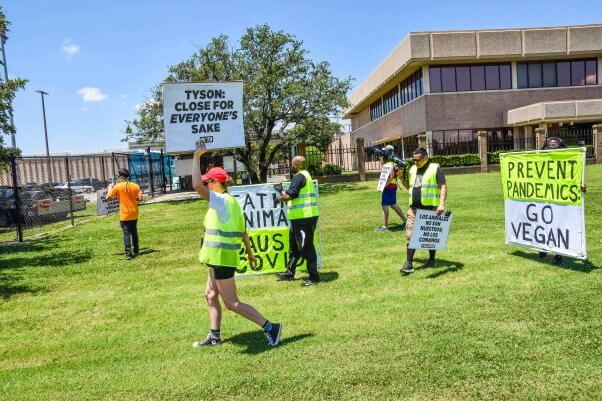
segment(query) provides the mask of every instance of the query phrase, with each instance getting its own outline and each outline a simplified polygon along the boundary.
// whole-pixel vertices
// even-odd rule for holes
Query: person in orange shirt
[[[107,192],[106,199],[108,200],[117,198],[119,201],[120,224],[123,231],[126,259],[130,260],[139,253],[139,242],[137,228],[137,222],[139,215],[138,206],[137,202],[142,200],[142,194],[139,186],[135,183],[128,181],[129,175],[128,169],[118,169],[119,182],[114,185],[110,185]]]

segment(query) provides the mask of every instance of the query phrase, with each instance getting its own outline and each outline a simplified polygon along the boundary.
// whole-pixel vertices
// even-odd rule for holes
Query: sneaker
[[[554,258],[554,263],[558,265],[561,265],[563,263],[563,259],[561,255],[555,255]]]
[[[310,280],[309,279],[305,281],[302,284],[302,286],[308,286],[317,285],[319,283],[318,281]]]
[[[388,227],[383,226],[378,228],[377,228],[373,231],[376,233],[381,233],[388,230]]]
[[[222,339],[213,337],[209,334],[204,341],[198,341],[193,343],[193,347],[199,348],[203,347],[212,346],[217,346],[222,344],[221,340]]]
[[[265,331],[264,333],[268,341],[268,345],[272,347],[273,347],[277,346],[280,341],[281,334],[282,328],[282,324],[278,323],[272,323],[272,327],[269,331]]]
[[[283,273],[279,272],[278,271],[275,275],[278,281],[290,281],[294,280],[294,277],[287,272]]]
[[[414,272],[415,271],[411,262],[408,262],[406,261],[400,270],[401,273],[409,274]]]
[[[433,260],[429,259],[422,267],[423,269],[427,269],[434,268],[436,265],[435,260]]]
[[[127,253],[126,256],[126,260],[132,260],[134,256],[133,254],[129,253]]]

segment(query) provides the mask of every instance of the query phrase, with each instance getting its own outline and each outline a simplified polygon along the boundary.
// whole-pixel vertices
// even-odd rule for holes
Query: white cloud
[[[80,45],[75,43],[70,40],[72,39],[68,39],[64,41],[63,42],[61,48],[62,51],[67,54],[68,58],[70,58],[74,55],[80,52]]]
[[[102,93],[100,89],[95,87],[83,87],[76,92],[81,95],[84,102],[98,102],[105,99],[109,96]]]

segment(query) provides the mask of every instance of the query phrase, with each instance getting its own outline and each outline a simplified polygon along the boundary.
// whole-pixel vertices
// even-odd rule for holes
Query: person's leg
[[[219,301],[219,293],[214,275],[213,269],[209,266],[209,273],[207,282],[205,290],[205,296],[208,306],[209,310],[210,324],[210,328],[213,335],[220,332],[222,312],[221,305]]]
[[[124,245],[126,257],[130,256],[132,251],[131,250],[131,240],[130,235],[129,226],[127,221],[120,221],[120,225],[123,231]]]
[[[394,203],[396,204],[391,205],[391,209],[392,207],[396,213],[397,213],[404,223],[406,222],[406,217],[403,212],[401,208],[398,204]]]
[[[215,280],[216,286],[219,294],[224,302],[226,308],[252,321],[262,327],[266,324],[267,320],[254,308],[247,304],[240,302],[237,296],[235,278],[228,278],[230,279]]]
[[[296,271],[296,267],[302,257],[301,250],[301,243],[302,241],[300,229],[300,225],[298,220],[291,220],[291,228],[289,232],[289,264],[287,269],[287,273],[292,279],[295,275]]]
[[[132,238],[133,248],[134,255],[139,253],[139,241],[137,229],[137,220],[132,220],[130,223],[130,230]]]
[[[389,206],[387,205],[382,205],[383,215],[383,228],[387,228],[388,227],[389,211]]]
[[[409,248],[409,240],[410,240],[415,220],[415,213],[416,209],[410,207],[407,212],[407,217],[405,234],[407,242],[406,250],[407,254],[407,259],[401,269],[401,272],[406,273],[410,273],[414,272],[413,265],[413,260],[415,252],[415,249]]]
[[[304,240],[302,246],[302,256],[306,259],[309,276],[309,281],[312,283],[316,283],[320,281],[320,278],[317,267],[317,253],[315,248],[314,239],[317,222],[317,218],[311,218],[307,219],[303,219],[301,229],[304,234]],[[306,282],[305,285],[310,284]]]

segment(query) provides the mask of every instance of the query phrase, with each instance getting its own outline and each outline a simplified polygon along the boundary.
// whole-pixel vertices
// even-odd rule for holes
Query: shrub
[[[441,167],[451,167],[464,166],[479,165],[481,162],[479,156],[476,154],[462,154],[458,155],[435,155],[430,158],[433,162],[440,164]]]

